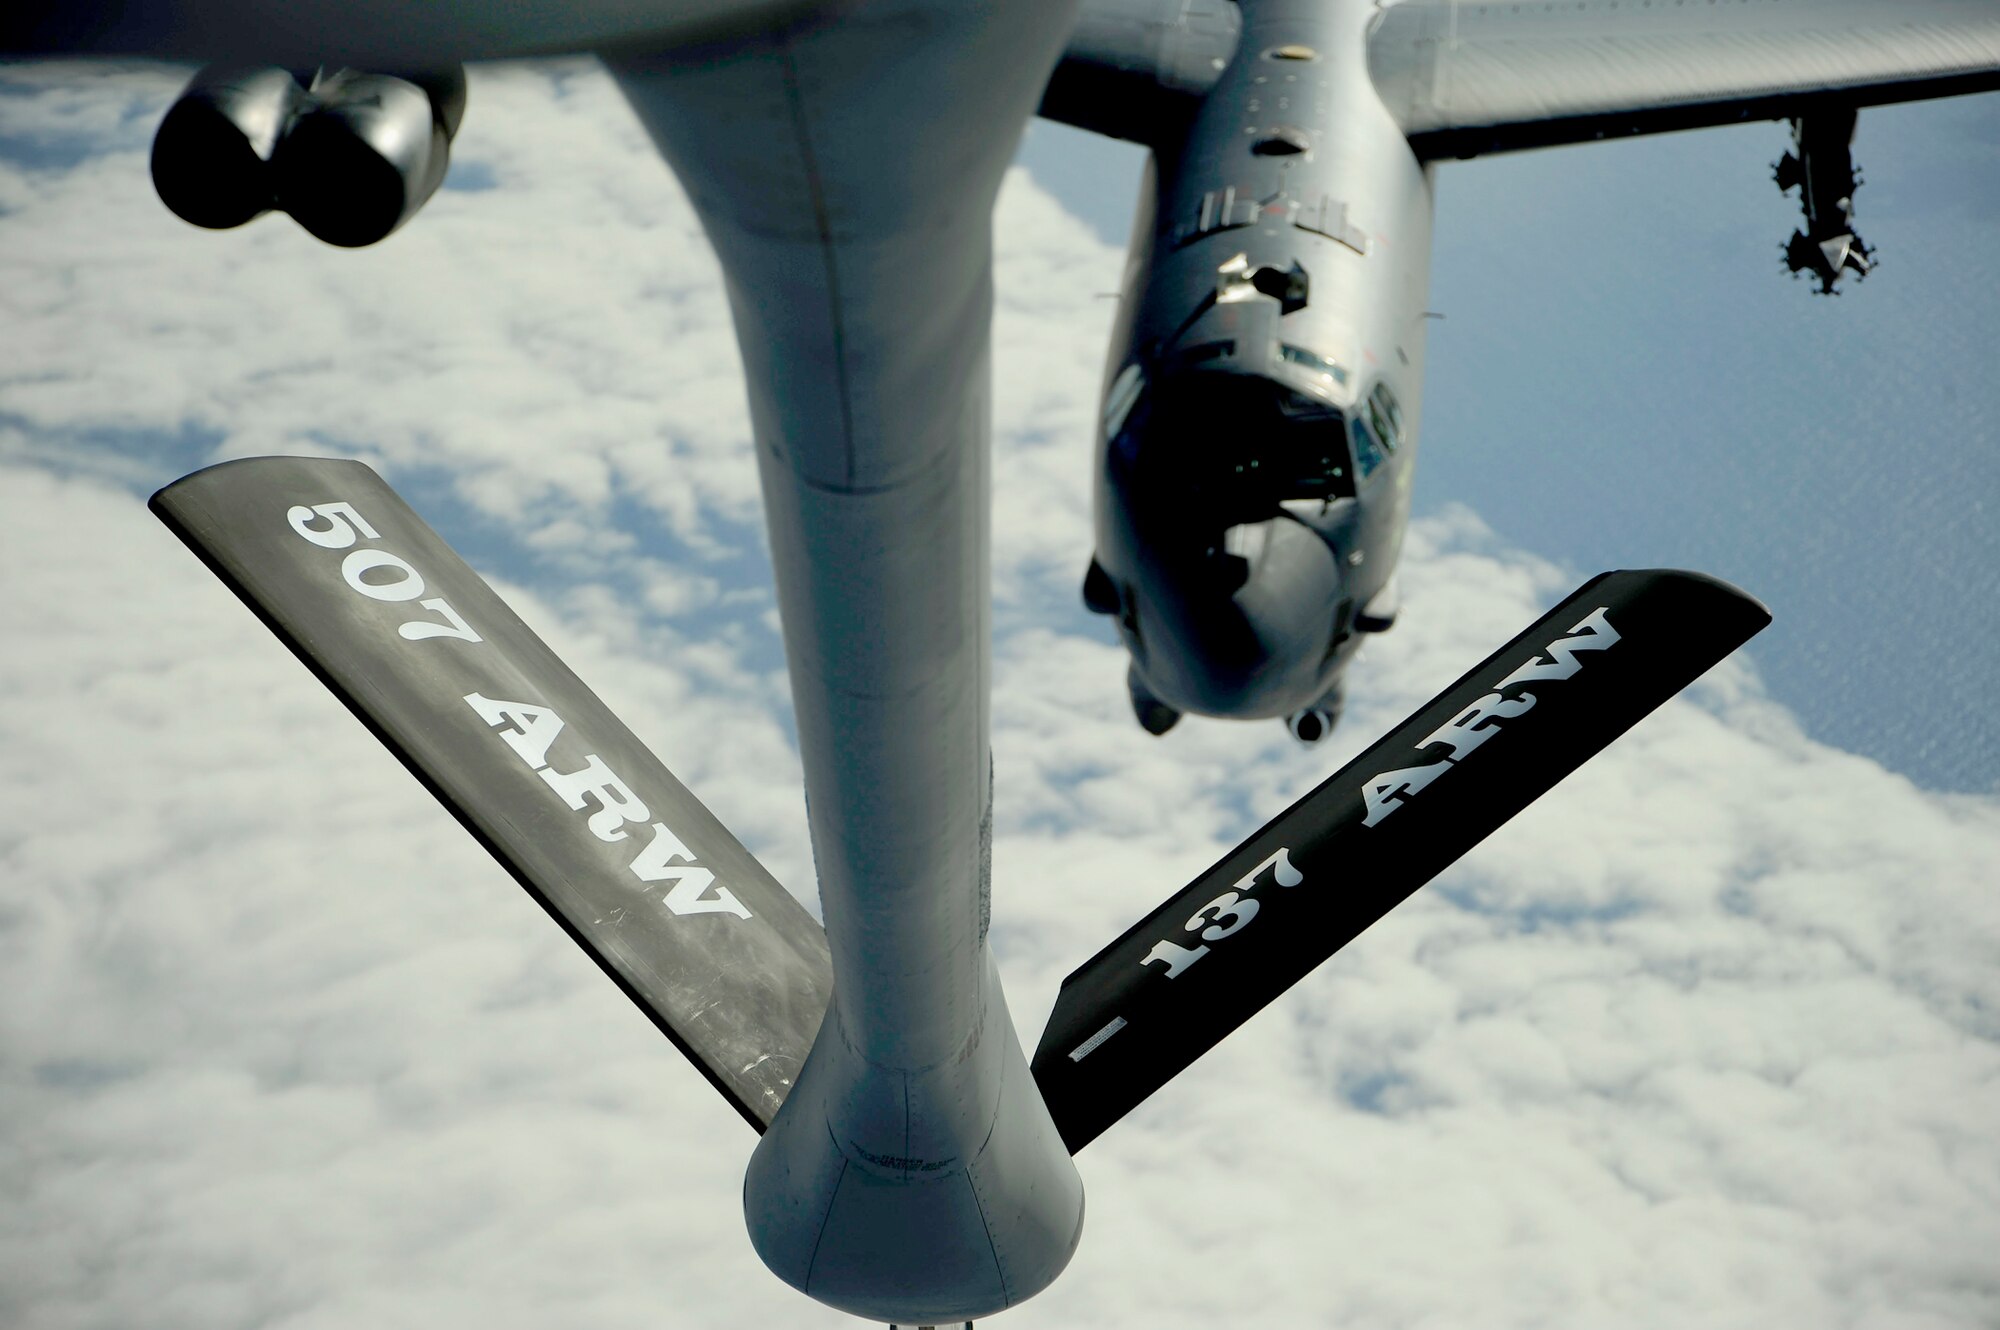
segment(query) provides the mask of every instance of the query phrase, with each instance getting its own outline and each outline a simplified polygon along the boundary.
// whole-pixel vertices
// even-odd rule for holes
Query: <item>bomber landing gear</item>
[[[1306,746],[1316,745],[1330,735],[1340,719],[1344,704],[1344,688],[1337,683],[1313,706],[1293,714],[1286,719],[1287,729],[1297,741]]]
[[[1317,744],[1331,733],[1334,723],[1329,714],[1319,708],[1308,708],[1287,718],[1287,726],[1290,732],[1301,744],[1309,746]]]
[[[1082,598],[1086,608],[1096,615],[1115,615],[1120,609],[1120,602],[1116,586],[1094,556],[1090,561],[1082,586]]]
[[[1135,715],[1143,729],[1157,737],[1165,734],[1179,722],[1183,714],[1152,695],[1134,667],[1128,667],[1128,690]]]
[[[1819,280],[1819,294],[1835,294],[1840,277],[1851,270],[1859,281],[1874,267],[1873,250],[1852,231],[1853,196],[1861,181],[1852,164],[1850,148],[1857,117],[1853,107],[1810,114],[1791,120],[1795,153],[1786,153],[1774,167],[1774,178],[1784,194],[1798,188],[1807,227],[1795,232],[1784,248],[1788,269],[1795,275],[1809,272]]]

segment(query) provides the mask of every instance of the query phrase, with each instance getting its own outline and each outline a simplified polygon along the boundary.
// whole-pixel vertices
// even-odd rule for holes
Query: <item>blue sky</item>
[[[1769,166],[1790,144],[1783,124],[1759,124],[1442,165],[1438,177],[1429,373],[1416,511],[1469,504],[1499,533],[1583,573],[1616,566],[1689,566],[1732,579],[1770,604],[1776,620],[1753,648],[1770,687],[1817,737],[1875,758],[1932,788],[1991,791],[2000,781],[2000,734],[1987,701],[2000,651],[2000,379],[1990,372],[2000,329],[2000,95],[1867,110],[1856,137],[1858,231],[1880,250],[1881,270],[1832,300],[1781,273],[1778,248],[1798,223],[1797,203],[1771,184]],[[1142,154],[1062,127],[1037,126],[1025,154],[1031,170],[1108,241],[1124,243]]]
[[[1862,219],[1886,266],[1852,297],[1816,302],[1773,271],[1790,215],[1762,176],[1783,135],[1769,127],[1450,168],[1443,176],[1427,432],[1403,621],[1358,664],[1346,727],[1322,750],[1299,750],[1276,727],[1192,721],[1156,742],[1130,721],[1118,649],[1075,603],[1089,538],[1089,433],[1123,230],[1126,184],[1090,193],[1012,175],[997,214],[994,942],[1019,1028],[1032,1040],[1064,973],[1600,565],[1664,561],[1714,569],[1772,599],[1779,623],[1326,965],[1081,1157],[1091,1212],[1074,1266],[1008,1325],[1324,1324],[1988,1326],[1996,1319],[2000,1108],[2000,813],[1976,715],[1941,705],[1991,680],[1989,503],[1992,205],[1953,143],[1994,145],[1990,103],[1944,111],[1906,143],[1910,193],[1864,117]],[[179,226],[151,198],[144,153],[176,74],[89,66],[0,70],[0,598],[13,630],[0,650],[0,1324],[45,1327],[852,1325],[790,1293],[755,1262],[737,1208],[750,1135],[565,938],[142,508],[152,487],[209,461],[267,451],[357,454],[381,469],[789,886],[811,899],[811,872],[738,372],[720,283],[691,212],[609,83],[580,64],[475,70],[455,185],[382,247],[338,253],[275,217],[223,236]],[[1964,543],[1968,566],[1930,565],[1913,530]],[[1848,405],[1808,417],[1809,391],[1851,379]],[[1922,735],[1967,757],[1924,776]],[[1891,718],[1877,736],[1835,728],[1853,710]],[[1120,167],[1055,148],[1099,182]]]

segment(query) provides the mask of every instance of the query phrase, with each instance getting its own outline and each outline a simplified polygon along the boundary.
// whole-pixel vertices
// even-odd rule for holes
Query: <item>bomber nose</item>
[[[1115,424],[1106,452],[1108,499],[1102,537],[1119,580],[1085,588],[1094,608],[1114,609],[1151,696],[1176,711],[1241,718],[1281,717],[1313,705],[1335,674],[1343,579],[1332,548],[1321,535],[1285,514],[1284,504],[1301,500],[1335,501],[1353,494],[1343,416],[1336,408],[1259,374],[1197,369],[1169,373],[1150,389],[1141,387]]]
[[[1331,548],[1316,533],[1287,517],[1226,527],[1216,544],[1203,549],[1199,566],[1186,571],[1158,615],[1163,638],[1148,649],[1147,676],[1159,698],[1179,708],[1204,714],[1250,718],[1287,715],[1311,705],[1327,688],[1325,675],[1335,642],[1342,579]]]

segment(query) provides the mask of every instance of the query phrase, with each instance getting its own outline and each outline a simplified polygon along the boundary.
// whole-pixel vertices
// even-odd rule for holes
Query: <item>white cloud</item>
[[[149,200],[135,113],[172,95],[162,74],[6,75],[52,90],[4,106],[113,148],[73,166],[6,171],[0,291],[9,313],[0,366],[0,690],[0,1323],[29,1327],[847,1324],[768,1277],[748,1248],[737,1203],[750,1134],[592,966],[139,505],[142,476],[239,452],[360,447],[492,569],[512,603],[795,889],[811,880],[798,778],[756,565],[754,472],[714,266],[678,194],[601,78],[481,70],[459,158],[488,164],[498,188],[449,194],[377,252],[329,252],[276,219],[220,238],[179,228]],[[1804,737],[1741,659],[1723,666],[1424,891],[1084,1153],[1091,1216],[1072,1270],[1006,1324],[1990,1325],[1999,1314],[2000,1068],[2000,801],[1938,795]],[[1344,731],[1310,753],[1269,727],[1194,721],[1155,741],[1129,719],[1118,649],[1079,630],[1071,602],[1088,546],[1089,425],[1118,257],[1017,176],[1001,203],[999,384],[996,936],[1021,1029],[1032,1040],[1065,972],[1579,580],[1450,512],[1411,534],[1403,622],[1362,658]]]
[[[655,161],[611,83],[600,77],[569,77],[566,96],[552,97],[546,73],[504,68],[480,76],[455,161],[490,174],[498,189],[442,191],[394,242],[356,253],[325,247],[279,216],[232,233],[208,234],[172,222],[152,195],[143,142],[123,135],[118,147],[58,176],[29,172],[35,244],[0,259],[11,317],[39,331],[9,350],[7,412],[47,431],[173,429],[217,437],[214,459],[276,451],[337,452],[446,473],[459,496],[508,523],[603,509],[615,486],[693,544],[707,539],[702,520],[753,521],[757,512],[754,473],[740,463],[744,410],[728,317],[709,252],[672,176]],[[177,72],[138,70],[96,82],[127,118],[150,121],[178,89]],[[32,108],[70,91],[15,99]]]

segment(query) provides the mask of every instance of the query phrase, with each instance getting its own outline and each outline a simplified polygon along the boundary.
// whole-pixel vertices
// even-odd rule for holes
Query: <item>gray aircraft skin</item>
[[[1120,622],[1142,721],[1162,730],[1176,712],[1255,717],[1330,713],[1362,632],[1388,625],[1418,429],[1435,158],[1750,118],[1808,115],[1835,89],[1846,106],[1991,87],[2000,63],[2000,7],[1985,0],[1765,0],[1746,14],[1610,3],[1485,5],[1419,0],[1382,11],[1372,0],[1118,0],[1077,9],[1074,0],[872,0],[845,4],[540,0],[494,8],[310,1],[277,11],[258,0],[187,0],[151,6],[32,3],[0,20],[0,52],[145,55],[307,69],[439,70],[465,60],[584,50],[599,52],[694,202],[721,263],[743,355],[834,983],[824,1023],[750,1160],[743,1203],[755,1249],[777,1275],[821,1302],[880,1322],[963,1322],[1022,1302],[1058,1276],[1080,1239],[1084,1188],[1010,1021],[988,940],[991,836],[989,524],[993,201],[1024,123],[1035,109],[1154,149],[1107,369],[1091,600]],[[438,123],[386,131],[403,185],[387,215],[393,230],[440,175]],[[256,151],[274,160],[286,153],[283,116]]]
[[[1211,36],[1224,65],[1194,111],[1183,140],[1155,148],[1133,229],[1126,284],[1109,354],[1095,506],[1097,551],[1085,597],[1115,619],[1132,659],[1130,687],[1140,722],[1157,734],[1185,712],[1240,718],[1291,716],[1300,738],[1322,738],[1337,717],[1339,680],[1362,636],[1393,621],[1391,579],[1408,517],[1422,375],[1432,209],[1431,176],[1368,79],[1366,38],[1372,0],[1266,0],[1243,8],[1234,44]]]
[[[743,1193],[752,1239],[765,1262],[786,1281],[834,1307],[892,1322],[964,1321],[1004,1308],[1043,1288],[1065,1266],[1081,1234],[1083,1185],[1030,1076],[988,946],[992,796],[989,740],[991,216],[1000,181],[1071,20],[1062,0],[1019,0],[1006,6],[880,5],[774,48],[698,63],[617,59],[607,62],[662,152],[687,184],[721,261],[743,352],[835,985],[832,1005],[797,1084],[752,1156]],[[946,106],[951,118],[911,115],[911,106]]]
[[[1385,10],[1371,0],[1193,0],[1170,6],[1131,0],[1087,6],[1076,54],[1115,67],[1101,47],[1153,18],[1159,77],[1148,117],[1091,103],[1061,69],[1043,112],[1151,147],[1107,367],[1096,479],[1096,553],[1083,584],[1086,605],[1114,618],[1132,661],[1127,681],[1139,723],[1161,734],[1187,712],[1240,719],[1282,716],[1303,742],[1324,739],[1340,715],[1340,678],[1365,636],[1395,622],[1394,571],[1409,513],[1420,418],[1433,200],[1435,158],[1791,113],[1799,152],[1780,167],[1779,184],[1800,186],[1808,225],[1791,243],[1791,263],[1832,289],[1843,268],[1866,274],[1868,251],[1850,231],[1852,103],[1784,105],[1780,93],[1809,66],[1829,84],[1867,85],[1867,102],[1989,86],[2000,5],[1980,0],[1913,9],[1843,0],[1778,1],[1726,20],[1662,4],[1658,14],[1613,16],[1616,5],[1407,3]],[[1844,39],[1790,70],[1754,50],[1758,38],[1795,38],[1802,18]],[[1943,48],[1959,81],[1907,88],[1897,75]],[[1702,104],[1689,94],[1700,81],[1733,95]],[[1752,87],[1771,93],[1759,107],[1741,95]]]

